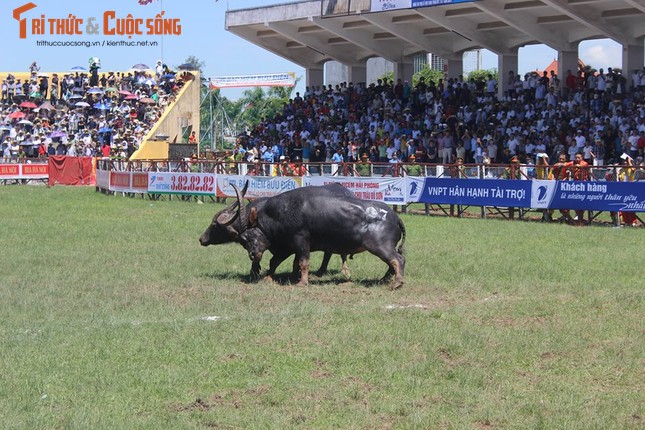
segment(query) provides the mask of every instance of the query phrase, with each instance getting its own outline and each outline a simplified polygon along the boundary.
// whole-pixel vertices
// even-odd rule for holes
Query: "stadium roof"
[[[385,12],[370,12],[370,0],[325,0],[285,3],[262,7],[227,11],[226,29],[258,46],[306,68],[321,67],[325,62],[335,60],[349,66],[362,66],[371,57],[381,57],[393,62],[409,62],[412,55],[427,52],[449,59],[458,57],[466,50],[484,48],[501,55],[517,55],[517,49],[525,45],[544,44],[558,51],[578,52],[578,42],[591,39],[610,38],[624,46],[642,47],[645,33],[645,0],[482,0],[429,7],[390,10]]]

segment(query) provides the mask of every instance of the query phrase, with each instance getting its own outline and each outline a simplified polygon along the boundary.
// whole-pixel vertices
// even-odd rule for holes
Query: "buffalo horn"
[[[247,227],[246,210],[244,206],[243,197],[242,197],[246,192],[248,185],[248,181],[245,185],[243,193],[242,194],[235,184],[231,184],[234,189],[236,193],[237,203],[237,209],[240,222],[240,234],[244,232]]]

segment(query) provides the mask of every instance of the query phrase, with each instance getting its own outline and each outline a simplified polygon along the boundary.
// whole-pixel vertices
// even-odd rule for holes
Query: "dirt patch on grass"
[[[218,394],[210,395],[207,399],[198,398],[193,402],[186,405],[176,404],[169,405],[169,409],[174,412],[204,412],[219,407],[228,407],[236,409],[242,408],[242,403],[237,396],[229,396]]]
[[[486,325],[492,325],[496,327],[503,327],[512,328],[541,326],[551,321],[551,318],[546,316],[525,316],[523,317],[496,317],[488,319],[480,318],[476,319],[477,322]]]
[[[466,360],[462,357],[456,357],[449,351],[443,348],[442,348],[437,351],[439,359],[445,364],[449,367],[452,368],[459,366],[465,363]]]
[[[474,423],[475,427],[478,429],[483,430],[491,430],[495,428],[495,427],[491,422],[490,420],[484,420],[482,421],[478,421]]]

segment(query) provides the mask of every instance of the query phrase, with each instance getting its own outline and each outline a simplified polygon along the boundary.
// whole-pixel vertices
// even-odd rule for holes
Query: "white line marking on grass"
[[[420,304],[400,305],[392,304],[390,305],[386,305],[385,308],[389,310],[392,309],[400,309],[413,308],[428,309],[427,305]]]

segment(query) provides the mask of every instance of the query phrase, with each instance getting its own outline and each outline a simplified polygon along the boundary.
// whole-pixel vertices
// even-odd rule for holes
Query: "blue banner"
[[[532,194],[533,208],[570,209],[605,211],[645,212],[645,182],[621,182],[587,181],[533,181]]]
[[[645,212],[645,181],[633,182],[525,180],[426,178],[407,177],[408,183],[407,201],[434,204],[448,204],[478,206],[518,207],[538,209],[569,209],[603,211]]]
[[[411,180],[409,188],[409,199],[423,203],[448,204],[480,206],[521,207],[530,207],[531,201],[531,180],[477,179],[425,178],[425,180]]]

